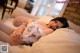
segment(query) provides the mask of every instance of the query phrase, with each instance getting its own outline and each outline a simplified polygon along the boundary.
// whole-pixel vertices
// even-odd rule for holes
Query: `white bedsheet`
[[[14,53],[80,53],[80,35],[76,33],[72,30],[65,28],[66,29],[61,28],[63,29],[59,29],[52,33],[46,36],[41,38],[38,42],[34,43],[32,47],[26,46],[13,46],[9,47],[11,52]]]

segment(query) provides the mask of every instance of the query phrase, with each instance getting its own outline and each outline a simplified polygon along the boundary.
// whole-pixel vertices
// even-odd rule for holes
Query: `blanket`
[[[74,31],[70,29],[66,29],[68,28],[64,29],[59,29],[48,35],[40,38],[41,39],[32,45],[34,46],[30,47],[25,45],[23,46],[10,46],[9,49],[10,52],[7,53],[80,53],[80,35],[78,34]]]

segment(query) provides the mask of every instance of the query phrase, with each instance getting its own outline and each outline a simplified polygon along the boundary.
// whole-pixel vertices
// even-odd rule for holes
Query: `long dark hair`
[[[64,25],[60,28],[65,28],[69,27],[69,25],[67,19],[63,17],[57,17],[51,20],[52,21],[59,21]]]

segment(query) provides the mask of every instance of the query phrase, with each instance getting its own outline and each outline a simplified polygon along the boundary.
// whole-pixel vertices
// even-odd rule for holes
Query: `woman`
[[[70,26],[68,25],[67,19],[62,17],[57,17],[57,18],[53,19],[49,22],[49,24],[46,24],[41,22],[24,23],[17,29],[11,35],[11,36],[6,33],[4,34],[4,33],[0,31],[0,37],[2,37],[2,38],[0,38],[0,40],[6,42],[10,43],[11,45],[22,45],[23,44],[24,45],[25,44],[25,45],[29,45],[32,46],[32,44],[40,39],[41,37],[51,33],[55,30],[59,28],[66,28]],[[3,35],[5,38],[3,38]],[[7,38],[8,40],[6,40]],[[2,39],[3,38],[3,39]]]

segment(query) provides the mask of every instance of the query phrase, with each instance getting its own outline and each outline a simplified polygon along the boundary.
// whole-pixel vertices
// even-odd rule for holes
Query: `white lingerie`
[[[45,36],[45,34],[41,27],[40,28],[39,24],[36,23],[38,22],[33,22],[29,24],[25,29],[22,36],[23,36],[23,39],[22,40],[28,43],[28,42],[32,42],[33,43],[39,40],[40,37]]]

